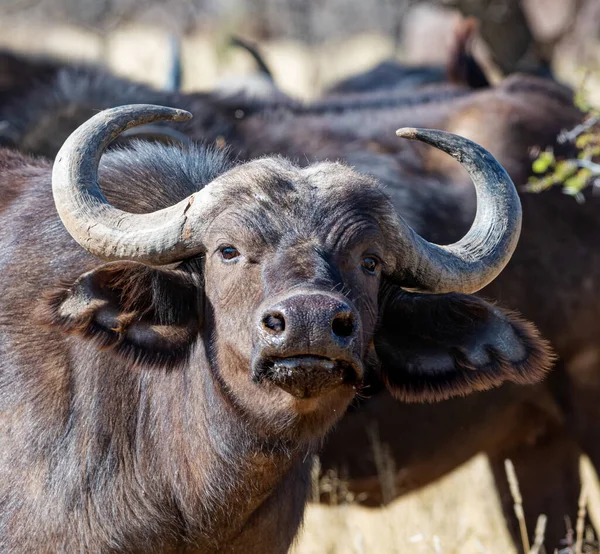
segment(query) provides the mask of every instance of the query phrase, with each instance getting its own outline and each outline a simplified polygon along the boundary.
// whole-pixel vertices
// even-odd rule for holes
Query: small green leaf
[[[533,171],[538,174],[543,173],[549,170],[551,166],[555,163],[554,155],[552,151],[547,150],[540,153],[537,159],[533,161],[532,167]]]
[[[576,91],[574,97],[574,102],[575,106],[583,112],[586,113],[592,110],[592,106],[588,103],[588,95],[586,87],[586,80],[585,78],[581,85]]]
[[[595,141],[595,137],[596,138],[594,134],[590,132],[584,132],[578,136],[575,143],[576,147],[581,149],[586,147],[587,146],[591,143]]]
[[[554,172],[554,177],[557,182],[563,182],[574,174],[577,170],[577,166],[575,162],[571,160],[561,160],[556,164]]]
[[[573,175],[565,180],[563,189],[565,193],[571,195],[575,195],[583,190],[587,185],[593,173],[588,168],[582,168]]]

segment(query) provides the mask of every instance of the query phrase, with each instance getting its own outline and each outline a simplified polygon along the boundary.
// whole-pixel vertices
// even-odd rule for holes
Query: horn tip
[[[193,118],[193,114],[190,112],[185,110],[177,109],[173,109],[173,120],[178,121],[184,121],[189,120]]]
[[[413,139],[417,137],[419,130],[420,129],[410,127],[407,127],[396,130],[396,136],[404,138]]]

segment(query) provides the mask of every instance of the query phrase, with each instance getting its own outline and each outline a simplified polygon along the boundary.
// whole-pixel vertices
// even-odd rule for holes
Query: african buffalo
[[[435,400],[493,387],[504,381],[536,383],[552,363],[547,345],[530,324],[469,294],[493,280],[506,264],[517,243],[521,221],[519,200],[509,176],[488,152],[465,139],[438,131],[406,129],[399,134],[434,145],[458,159],[471,175],[479,197],[476,223],[458,243],[441,247],[422,239],[395,211],[380,184],[338,163],[321,163],[301,169],[282,158],[265,158],[232,167],[221,153],[191,146],[186,149],[142,142],[101,156],[108,143],[129,127],[165,119],[187,119],[186,111],[140,104],[100,112],[74,132],[57,155],[54,166],[7,149],[0,152],[0,267],[3,293],[0,298],[0,550],[10,552],[286,552],[300,524],[307,491],[310,456],[328,429],[341,417],[369,374],[377,373],[395,397],[406,400]]]
[[[584,206],[576,204],[555,190],[541,195],[521,194],[526,216],[522,242],[506,271],[484,293],[534,320],[554,345],[562,361],[546,385],[538,387],[508,388],[432,406],[397,404],[381,390],[381,380],[369,374],[362,394],[375,396],[343,420],[323,453],[323,468],[347,468],[351,486],[358,492],[369,492],[369,503],[380,503],[382,496],[367,431],[378,424],[382,441],[390,444],[398,469],[397,494],[431,481],[479,451],[487,451],[499,473],[499,485],[504,490],[503,457],[513,458],[526,496],[525,509],[531,528],[540,511],[549,514],[548,544],[555,544],[564,532],[563,516],[574,511],[580,489],[576,457],[582,447],[600,469],[595,427],[600,415],[595,413],[600,387],[594,368],[597,342],[595,321],[599,319],[595,291],[600,268],[596,255],[598,198],[591,194]],[[397,94],[392,98],[383,91],[324,99],[308,104],[223,99],[211,93],[172,96],[162,91],[151,91],[165,102],[197,113],[193,121],[165,124],[191,138],[227,147],[242,160],[279,152],[303,164],[340,159],[383,182],[398,212],[423,236],[440,244],[460,239],[474,218],[475,202],[468,179],[446,157],[419,145],[389,139],[397,125],[436,127],[464,135],[483,145],[498,158],[516,183],[523,184],[530,173],[530,148],[551,146],[562,129],[574,127],[581,119],[569,90],[552,80],[516,75],[493,87],[476,92],[447,85]],[[145,91],[122,80],[112,87],[86,73],[81,80],[65,66],[59,76],[42,91],[34,87],[16,103],[0,106],[0,119],[7,117],[54,149],[85,117],[76,107],[92,97],[103,108],[124,91],[143,91],[136,101],[146,101]],[[411,420],[411,434],[401,433],[394,421]],[[64,98],[75,98],[70,112],[64,111]],[[51,119],[55,113],[72,113],[78,117]],[[47,99],[42,110],[31,99]],[[512,511],[510,495],[504,494],[505,505]],[[548,479],[560,484],[548,489]],[[49,94],[57,87],[61,94]],[[38,131],[39,120],[46,126]]]

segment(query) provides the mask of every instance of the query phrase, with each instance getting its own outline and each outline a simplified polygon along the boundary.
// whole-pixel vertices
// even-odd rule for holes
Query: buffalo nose
[[[289,297],[262,313],[261,324],[267,334],[278,340],[289,338],[299,339],[301,335],[308,338],[316,343],[332,339],[342,347],[357,334],[357,325],[354,312],[350,305],[341,299],[325,294],[306,294]]]
[[[265,380],[298,398],[315,398],[336,389],[357,383],[363,376],[362,358],[361,323],[360,314],[353,306],[350,300],[334,293],[296,289],[286,295],[273,300],[259,309],[253,344],[252,379],[257,383]]]
[[[354,320],[354,316],[352,312],[348,310],[348,311],[337,313],[331,322],[331,329],[334,336],[342,339],[350,337],[354,334],[355,325]]]
[[[277,310],[273,310],[265,313],[262,319],[262,324],[265,329],[275,334],[282,334],[285,330],[286,324],[284,314]]]

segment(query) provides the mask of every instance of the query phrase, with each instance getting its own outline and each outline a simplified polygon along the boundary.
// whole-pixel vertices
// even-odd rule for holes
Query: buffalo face
[[[215,217],[206,234],[205,287],[209,320],[214,328],[214,366],[227,383],[236,383],[236,390],[245,390],[249,410],[263,393],[272,410],[275,402],[298,413],[326,410],[338,417],[363,380],[377,321],[379,289],[387,252],[385,231],[381,226],[394,214],[388,199],[374,182],[339,164],[324,164],[300,170],[283,159],[252,161],[220,177],[219,194],[229,199],[218,203],[224,208]]]

